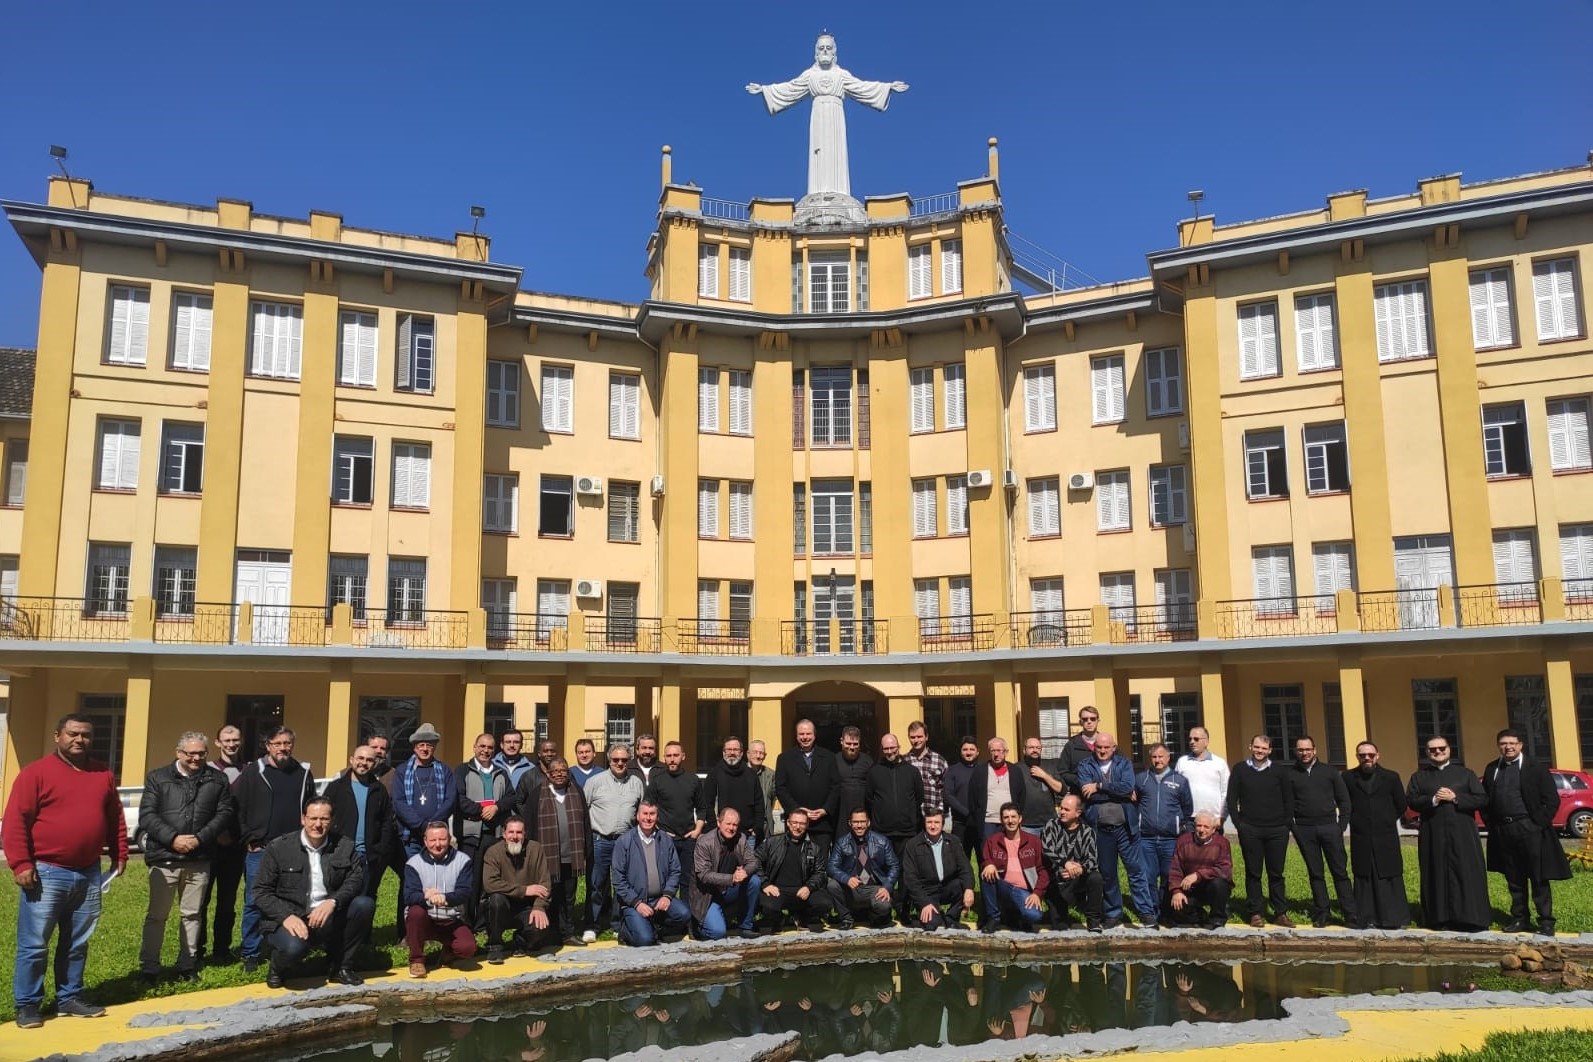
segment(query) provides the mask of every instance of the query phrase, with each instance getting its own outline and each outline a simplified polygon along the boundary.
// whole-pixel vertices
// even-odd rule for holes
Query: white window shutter
[[[971,579],[964,577],[953,577],[948,582],[950,614],[956,616],[968,616],[972,614],[972,606]]]
[[[933,370],[928,368],[915,368],[910,371],[910,429],[914,432],[934,431],[933,379]]]
[[[378,350],[377,321],[376,314],[362,315],[357,327],[357,338],[355,350],[355,384],[362,386],[374,386],[376,382],[376,366]]]
[[[752,373],[747,371],[731,371],[729,375],[730,393],[730,433],[740,435],[752,435]]]
[[[1585,398],[1548,401],[1547,412],[1551,467],[1557,471],[1586,467],[1589,463],[1589,429],[1588,402]]]
[[[737,483],[730,484],[730,538],[747,539],[752,537],[752,483]]]
[[[730,248],[729,253],[730,280],[729,289],[729,297],[732,301],[751,301],[751,251],[745,248]]]
[[[146,364],[150,306],[150,292],[145,289],[127,289],[130,297],[128,328],[127,364],[141,366]]]
[[[719,481],[706,479],[699,481],[699,536],[705,538],[717,538],[719,534],[718,501]]]
[[[1498,268],[1471,273],[1469,291],[1475,346],[1479,348],[1510,344],[1514,342],[1513,324],[1509,297],[1508,268]]]
[[[1562,578],[1567,583],[1577,580],[1593,580],[1593,524],[1560,525],[1560,549],[1562,561]],[[1588,590],[1593,590],[1592,586],[1580,591],[1585,595]]]
[[[128,363],[128,355],[131,309],[131,289],[122,287],[112,287],[111,292],[111,324],[109,346],[106,359],[110,363],[124,364]]]
[[[1550,340],[1575,335],[1577,330],[1574,278],[1575,270],[1570,259],[1535,263],[1533,267],[1533,287],[1539,340]]]
[[[425,446],[416,446],[413,451],[411,478],[413,503],[417,507],[424,508],[429,506],[430,447]]]
[[[914,581],[914,612],[916,617],[922,620],[931,620],[938,617],[940,608],[938,582],[932,579],[920,579]],[[923,633],[930,634],[939,633],[936,629],[925,628]]]
[[[717,581],[711,580],[699,580],[698,589],[698,603],[697,610],[699,619],[719,619],[719,585]]]
[[[699,297],[719,298],[718,264],[719,254],[718,245],[706,244],[699,248]]]
[[[943,367],[944,414],[946,429],[962,428],[966,426],[966,407],[965,370],[963,364],[950,364]]]
[[[948,534],[963,534],[968,532],[968,510],[966,477],[960,476],[947,477]]]
[[[712,368],[699,368],[698,398],[699,414],[699,431],[705,433],[717,433],[719,429],[719,370]]]
[[[909,288],[908,297],[912,299],[928,297],[931,293],[931,246],[926,243],[909,248]]]
[[[399,316],[396,347],[396,366],[395,387],[399,390],[409,390],[412,385],[412,359],[411,350],[413,339],[413,317],[407,313]]]
[[[947,240],[942,243],[941,265],[942,277],[942,294],[961,293],[963,286],[963,273],[962,246],[960,240]]]
[[[625,415],[624,411],[625,401],[625,386],[623,377],[610,376],[609,434],[612,437],[626,437],[624,430]]]

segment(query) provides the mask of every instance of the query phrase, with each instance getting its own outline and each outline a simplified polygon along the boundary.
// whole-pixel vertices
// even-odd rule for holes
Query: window
[[[392,506],[396,508],[424,509],[429,507],[429,480],[431,449],[430,444],[395,442],[393,446],[393,467]]]
[[[1279,764],[1293,762],[1295,741],[1307,735],[1304,718],[1303,686],[1298,684],[1262,685],[1263,729],[1271,741],[1275,761]]]
[[[940,619],[939,585],[937,579],[914,579],[914,613],[919,622],[920,636],[936,636],[940,634]]]
[[[398,318],[395,385],[395,390],[429,394],[434,391],[436,374],[434,322],[431,318],[401,313]]]
[[[1503,603],[1528,603],[1537,601],[1538,566],[1534,530],[1530,528],[1494,530],[1492,540],[1498,598]]]
[[[1294,615],[1296,608],[1291,545],[1252,547],[1253,595],[1256,600],[1255,611],[1257,615]]]
[[[858,534],[859,552],[866,555],[872,554],[872,484],[869,480],[858,483]]]
[[[729,633],[731,638],[745,641],[750,638],[750,624],[753,613],[753,584],[748,581],[730,581],[729,586],[729,616],[730,624]]]
[[[104,490],[136,490],[140,456],[140,421],[102,418],[98,426],[98,448],[96,488]]]
[[[1479,350],[1516,344],[1510,290],[1510,271],[1507,266],[1470,272],[1469,281],[1469,297],[1475,348]]]
[[[24,505],[29,451],[29,439],[10,439],[5,444],[5,462],[4,505],[15,507]]]
[[[573,429],[573,368],[569,366],[543,365],[542,372],[541,414],[543,431],[553,433],[571,433]]]
[[[1347,446],[1344,421],[1330,424],[1306,426],[1303,431],[1308,494],[1346,491],[1350,488]]]
[[[1487,476],[1523,476],[1531,473],[1524,406],[1521,402],[1484,407],[1482,413],[1485,468]]]
[[[1053,364],[1028,366],[1024,368],[1025,420],[1025,432],[1034,432],[1055,430],[1057,425],[1056,413],[1055,370]]]
[[[1247,497],[1252,500],[1287,497],[1288,491],[1284,434],[1281,428],[1246,432],[1244,437],[1247,485]]]
[[[336,604],[345,603],[350,606],[353,623],[365,622],[366,616],[369,557],[362,555],[333,554],[329,557],[327,598],[328,618],[330,622],[330,611]]]
[[[1118,354],[1091,359],[1092,409],[1092,424],[1121,423],[1125,415],[1124,355]]]
[[[793,618],[795,626],[795,653],[805,654],[809,648],[808,600],[806,583],[797,580],[793,585]]]
[[[1034,614],[1033,625],[1037,626],[1042,624],[1059,625],[1064,623],[1064,580],[1059,577],[1030,580],[1030,607]],[[1031,644],[1044,644],[1043,639],[1037,641],[1032,631],[1030,637]]]
[[[729,433],[735,435],[750,436],[752,432],[752,375],[751,371],[733,370],[728,372],[729,382]]]
[[[1276,376],[1280,373],[1277,328],[1277,307],[1274,301],[1239,307],[1238,314],[1241,367],[1241,379],[1251,379]]]
[[[1348,762],[1348,752],[1345,737],[1341,685],[1335,682],[1322,684],[1323,714],[1326,747],[1320,754],[1324,763],[1343,768]]]
[[[486,578],[481,581],[481,603],[487,619],[487,636],[489,641],[500,643],[512,640],[514,636],[513,614],[517,611],[517,580],[510,578]]]
[[[699,297],[718,299],[719,296],[719,248],[718,244],[704,243],[699,248],[699,262],[698,275]]]
[[[84,693],[79,696],[78,712],[93,725],[93,737],[88,750],[90,758],[112,765],[113,778],[121,785],[120,770],[126,725],[126,697],[119,694],[96,694]]]
[[[810,255],[808,267],[809,287],[809,311],[813,313],[844,313],[850,311],[850,265],[848,252],[836,252],[816,253]]]
[[[335,504],[365,505],[372,504],[373,494],[374,442],[369,438],[334,436],[332,497]]]
[[[518,531],[518,474],[488,474],[483,477],[483,498],[482,529],[487,532],[514,533]]]
[[[943,240],[941,246],[941,268],[942,294],[961,293],[963,286],[962,271],[963,267],[961,239]]]
[[[538,579],[537,584],[536,615],[537,640],[544,643],[548,640],[550,630],[567,630],[569,611],[569,597],[570,585],[568,580]]]
[[[1334,296],[1330,293],[1296,296],[1295,313],[1298,370],[1303,372],[1337,368],[1340,360],[1336,334]]]
[[[413,558],[391,557],[388,563],[387,588],[387,623],[424,623],[426,602],[426,558]]]
[[[1181,525],[1188,522],[1187,499],[1187,466],[1180,465],[1151,466],[1149,477],[1149,501],[1152,526],[1168,526]]]
[[[1505,688],[1508,726],[1520,732],[1523,738],[1523,754],[1529,758],[1552,762],[1553,752],[1551,740],[1550,717],[1545,678],[1541,675],[1505,676]]]
[[[1165,693],[1160,696],[1161,729],[1162,740],[1170,745],[1174,745],[1187,736],[1190,729],[1203,724],[1198,692]],[[1210,810],[1198,808],[1194,810]]]
[[[1347,541],[1312,543],[1312,554],[1315,594],[1320,596],[1335,595],[1339,590],[1355,590],[1355,572],[1353,544]],[[1317,611],[1332,610],[1336,606],[1330,602],[1318,602]]]
[[[729,535],[730,539],[749,540],[753,537],[753,484],[749,481],[732,481],[729,485]]]
[[[869,369],[858,369],[857,376],[856,420],[856,433],[858,448],[866,450],[871,447],[871,394],[869,384]]]
[[[931,478],[912,480],[912,500],[913,534],[914,538],[932,538],[938,534],[937,506],[937,490],[935,480]]]
[[[607,515],[608,541],[634,543],[639,541],[640,483],[610,480],[607,491]]]
[[[521,362],[515,361],[489,360],[486,365],[485,419],[488,426],[518,428],[520,424],[520,400]]]
[[[301,377],[302,307],[292,304],[256,301],[251,304],[252,316],[250,374],[254,376],[297,380]]]
[[[545,475],[540,475],[539,534],[547,536],[568,537],[573,535],[573,489],[572,477],[565,475]]]
[[[1593,524],[1564,524],[1559,528],[1564,594],[1567,601],[1585,602],[1593,599]]]
[[[128,609],[130,556],[131,548],[129,544],[91,543],[88,550],[88,566],[85,590],[85,612],[91,615],[124,615]]]
[[[1572,257],[1533,263],[1533,285],[1539,341],[1579,337],[1582,333],[1577,304],[1575,261]]]
[[[943,397],[945,428],[949,430],[966,428],[966,403],[965,368],[962,363],[944,365],[942,370],[943,384]]]
[[[605,749],[621,744],[629,745],[633,743],[635,732],[635,704],[607,704],[605,711]]]
[[[934,390],[934,369],[925,367],[910,369],[910,430],[915,433],[931,432],[935,431]]]
[[[909,247],[908,252],[908,299],[928,298],[932,293],[933,246],[927,242]]]
[[[718,636],[720,632],[717,621],[720,616],[720,584],[718,580],[710,579],[699,579],[697,586],[697,614],[699,636],[710,637]]]
[[[793,487],[793,500],[794,556],[803,556],[807,553],[807,521],[806,488],[804,484],[796,483]]]
[[[1455,679],[1413,679],[1412,684],[1413,710],[1417,748],[1424,748],[1426,740],[1432,737],[1445,737],[1450,745],[1452,762],[1464,763]]]
[[[853,550],[853,489],[851,479],[814,480],[812,487],[812,548],[815,555],[851,554]]]
[[[1026,491],[1028,502],[1028,525],[1030,538],[1057,536],[1061,534],[1060,515],[1060,477],[1045,477],[1027,480]]]
[[[1165,630],[1180,632],[1193,632],[1196,625],[1192,573],[1189,568],[1161,569],[1155,571],[1154,576],[1158,624]]]
[[[372,388],[376,386],[376,369],[378,320],[376,313],[345,310],[339,314],[338,385]]]
[[[813,367],[811,373],[812,445],[817,446],[850,446],[852,439],[852,369],[848,366]]]
[[[1109,609],[1109,618],[1111,622],[1128,624],[1131,630],[1135,619],[1135,591],[1134,574],[1130,572],[1101,573],[1099,580],[1099,590],[1100,602]]]
[[[946,479],[947,535],[965,535],[969,533],[968,518],[967,480],[965,476],[951,476]]]
[[[700,433],[718,433],[720,420],[719,370],[715,368],[699,368],[698,399],[698,424]]]
[[[162,461],[160,487],[161,493],[180,493],[197,494],[202,490],[205,428],[203,424],[168,421],[163,424]]]
[[[110,315],[109,336],[104,361],[110,364],[141,366],[146,365],[149,322],[150,294],[148,289],[117,285],[110,287]]]
[[[967,576],[956,576],[948,579],[948,597],[950,608],[950,634],[966,636],[972,634],[972,601],[971,578]]]
[[[197,558],[197,550],[192,547],[157,546],[155,550],[153,595],[157,617],[192,617],[194,613]]]
[[[1130,474],[1128,469],[1096,473],[1096,489],[1097,531],[1113,531],[1128,530],[1131,526]]]
[[[606,637],[609,644],[635,646],[637,642],[637,624],[639,593],[639,583],[611,582],[607,583],[606,616],[607,626]]]
[[[1593,454],[1590,450],[1590,402],[1588,397],[1548,400],[1547,409],[1551,467],[1554,471],[1586,470],[1593,467]]]
[[[207,294],[180,291],[173,294],[172,326],[173,336],[170,365],[174,369],[203,372],[209,370],[211,353],[213,310],[213,299]]]
[[[636,374],[616,372],[611,372],[609,378],[609,437],[619,439],[640,440],[640,376]]]
[[[1432,355],[1427,299],[1427,284],[1425,279],[1374,286],[1374,312],[1379,362],[1386,362],[1425,357]]]
[[[730,247],[728,254],[729,276],[729,289],[728,298],[733,301],[751,302],[751,252],[750,248]]]
[[[1145,352],[1143,360],[1146,389],[1146,414],[1151,417],[1177,414],[1182,412],[1182,366],[1181,351],[1177,348],[1163,348]]]
[[[719,479],[699,479],[698,496],[698,533],[700,538],[715,538],[719,536]]]

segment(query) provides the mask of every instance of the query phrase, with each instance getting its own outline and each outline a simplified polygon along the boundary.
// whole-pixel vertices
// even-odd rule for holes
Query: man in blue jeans
[[[618,922],[613,916],[613,902],[610,892],[611,864],[616,843],[636,821],[636,811],[644,795],[645,785],[640,775],[629,770],[631,751],[628,745],[616,744],[607,750],[609,770],[590,778],[581,791],[587,808],[592,848],[587,880],[588,929],[583,934],[583,941],[590,944],[596,940],[596,932],[611,921]]]
[[[727,920],[734,914],[739,914],[739,936],[749,939],[759,936],[754,927],[759,891],[762,886],[759,864],[751,840],[740,830],[741,816],[735,807],[720,809],[716,829],[698,838],[694,852],[694,865],[689,897],[690,908],[701,938],[707,940],[725,939],[728,932]]]
[[[244,848],[245,904],[241,929],[242,972],[251,973],[257,969],[262,945],[261,914],[253,899],[254,881],[266,847],[275,838],[300,830],[303,808],[315,792],[311,767],[293,758],[295,733],[287,726],[277,726],[267,731],[265,739],[265,755],[245,766],[233,784],[232,791],[241,844]]]
[[[657,930],[661,927],[683,934],[691,920],[687,905],[673,896],[679,884],[681,870],[672,839],[658,828],[658,807],[645,800],[637,806],[635,826],[623,832],[613,843],[611,870],[615,897],[619,906],[618,936],[622,944],[644,948],[658,943]]]
[[[3,843],[10,870],[20,891],[13,986],[17,1025],[22,1028],[39,1028],[49,937],[59,929],[54,966],[57,1014],[88,1017],[103,1015],[106,1010],[82,997],[87,948],[101,910],[101,849],[107,846],[114,855],[116,874],[124,870],[128,852],[125,822],[114,779],[107,765],[89,759],[93,728],[88,720],[74,714],[62,717],[54,732],[55,749],[51,754],[24,767],[16,776],[4,819]]]
[[[1147,753],[1150,767],[1136,776],[1135,793],[1140,825],[1140,846],[1151,895],[1157,903],[1156,911],[1141,911],[1147,923],[1154,921],[1161,925],[1172,926],[1169,903],[1173,884],[1168,878],[1178,838],[1192,827],[1193,799],[1188,779],[1171,769],[1171,752],[1164,743],[1151,744]]]
[[[1133,905],[1143,923],[1155,928],[1158,906],[1150,890],[1149,877],[1140,845],[1139,813],[1134,804],[1135,775],[1128,757],[1117,751],[1115,737],[1102,731],[1093,742],[1093,756],[1078,764],[1077,775],[1086,804],[1085,821],[1096,830],[1098,852],[1104,887],[1105,928],[1134,927],[1125,915],[1118,870],[1118,858],[1122,858],[1129,880]]]
[[[984,913],[980,928],[983,933],[994,933],[1010,920],[1024,931],[1034,933],[1043,914],[1042,900],[1050,884],[1040,839],[1022,829],[1023,811],[1017,803],[1007,802],[1000,807],[1000,831],[986,839],[982,852],[981,890]]]

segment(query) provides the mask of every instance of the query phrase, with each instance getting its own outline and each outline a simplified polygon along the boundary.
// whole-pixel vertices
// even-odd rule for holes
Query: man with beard
[[[1506,932],[1529,932],[1534,928],[1529,920],[1528,893],[1538,916],[1537,933],[1552,937],[1555,931],[1551,881],[1570,879],[1570,867],[1552,824],[1559,807],[1559,798],[1547,765],[1539,759],[1524,757],[1522,733],[1507,728],[1496,735],[1500,757],[1484,768],[1483,784],[1489,799],[1483,813],[1489,829],[1487,868],[1504,875],[1511,899],[1511,921],[1501,928]]]
[[[505,820],[502,838],[487,849],[482,860],[482,884],[487,926],[487,961],[495,965],[504,962],[506,951],[503,934],[513,931],[519,947],[529,955],[557,938],[548,916],[551,882],[550,872],[541,844],[527,838],[526,822],[516,815]]]
[[[734,808],[738,813],[738,821],[743,831],[756,837],[752,828],[764,818],[762,790],[757,777],[743,758],[743,744],[740,738],[732,736],[724,742],[721,760],[707,771],[702,790],[702,811],[714,814],[716,822],[720,812],[727,808]]]
[[[349,838],[365,864],[363,894],[375,899],[384,867],[392,866],[401,875],[402,863],[397,821],[393,811],[390,796],[375,775],[376,757],[369,745],[360,745],[351,755],[348,768],[328,784],[323,795],[332,805],[334,831],[340,836]]]
[[[267,731],[264,756],[246,765],[233,785],[233,796],[241,843],[245,851],[245,905],[242,923],[241,966],[246,974],[257,970],[262,941],[260,910],[254,901],[254,880],[267,845],[277,838],[301,829],[302,812],[307,802],[315,793],[311,767],[293,758],[295,735],[291,729],[278,725]]]
[[[1377,745],[1367,740],[1356,747],[1358,766],[1343,773],[1350,804],[1349,823],[1350,851],[1359,928],[1402,929],[1411,921],[1403,875],[1403,864],[1398,827],[1406,806],[1405,787],[1398,774],[1380,765]]]
[[[542,769],[537,761],[523,754],[523,735],[521,731],[511,728],[503,733],[499,739],[499,750],[492,761],[504,770],[508,777],[510,790],[516,789],[525,773],[532,772],[541,775]]]
[[[1099,713],[1094,706],[1083,706],[1079,713],[1080,731],[1071,736],[1065,745],[1059,760],[1060,779],[1069,791],[1079,793],[1078,766],[1094,757],[1094,746],[1099,726]]]
[[[888,839],[899,861],[904,845],[921,830],[924,793],[921,775],[901,758],[899,740],[894,734],[886,734],[880,741],[881,759],[871,767],[867,780],[867,806],[874,829]]]
[[[824,886],[826,872],[824,848],[809,833],[807,811],[799,807],[787,812],[784,831],[763,842],[757,849],[757,860],[762,871],[763,883],[758,900],[759,915],[766,929],[777,930],[785,913],[815,932],[823,931],[823,917],[830,912],[829,896]]]
[[[669,741],[664,748],[664,770],[653,772],[645,790],[644,799],[658,806],[658,827],[672,839],[682,870],[682,890],[689,887],[691,862],[697,841],[704,831],[707,819],[703,810],[702,783],[695,773],[684,770],[684,751],[680,741]]]
[[[754,825],[757,836],[767,837],[783,829],[774,812],[774,768],[766,764],[767,748],[764,740],[754,739],[747,744],[747,763],[757,779],[761,791],[765,818],[762,822]]]
[[[657,737],[651,734],[642,734],[636,740],[634,749],[635,757],[631,765],[631,771],[640,776],[645,786],[650,780],[653,769],[659,765]]]
[[[1084,818],[1095,830],[1104,888],[1104,913],[1106,928],[1130,925],[1124,914],[1117,862],[1121,856],[1130,883],[1132,903],[1143,924],[1154,929],[1159,908],[1151,891],[1140,844],[1138,814],[1134,806],[1135,778],[1131,761],[1118,750],[1113,734],[1098,732],[1092,746],[1094,757],[1078,766],[1078,777],[1085,804]]]
[[[1039,737],[1031,737],[1024,740],[1021,776],[1025,786],[1025,797],[1023,805],[1023,828],[1037,837],[1047,822],[1054,818],[1058,795],[1065,791],[1058,766],[1043,760],[1043,743]]]
[[[390,754],[391,746],[391,740],[386,734],[374,733],[367,737],[365,744],[370,747],[376,758],[376,764],[373,771],[376,778],[390,787],[390,783],[393,767]]]
[[[1051,887],[1048,895],[1051,905],[1051,924],[1053,928],[1066,928],[1072,924],[1069,915],[1069,907],[1078,907],[1084,912],[1086,927],[1091,932],[1100,932],[1104,929],[1103,886],[1095,831],[1083,822],[1083,799],[1070,793],[1059,803],[1055,817],[1048,822],[1042,832],[1042,848],[1051,877]]]
[[[1332,876],[1346,925],[1355,926],[1359,919],[1347,870],[1343,836],[1349,817],[1349,793],[1341,774],[1317,761],[1314,739],[1303,735],[1295,742],[1295,758],[1289,777],[1293,819],[1292,832],[1307,868],[1312,893],[1313,925],[1319,929],[1328,925],[1331,911],[1323,863]]]
[[[1492,920],[1484,860],[1474,815],[1488,803],[1483,785],[1469,769],[1453,762],[1449,739],[1435,735],[1425,742],[1428,764],[1415,773],[1407,786],[1407,805],[1420,815],[1418,855],[1423,926],[1472,933],[1486,929]]]
[[[1025,795],[1023,774],[1007,762],[1008,746],[1004,739],[997,737],[988,742],[989,760],[972,771],[968,788],[969,828],[967,836],[974,851],[982,853],[987,840],[1002,830],[1001,806],[1010,803],[1020,809],[1020,821]]]
[[[448,821],[457,809],[457,781],[454,773],[434,756],[441,735],[432,724],[423,722],[410,736],[412,755],[409,760],[395,769],[391,791],[406,856],[413,857],[422,850],[423,833],[428,822]]]
[[[882,928],[891,924],[892,894],[899,881],[900,866],[890,842],[882,835],[873,831],[867,811],[859,807],[848,816],[849,831],[837,839],[829,852],[827,889],[835,906],[840,929],[852,929],[857,915],[867,915],[873,928]]]
[[[944,792],[948,814],[947,829],[960,835],[966,848],[977,851],[977,845],[968,838],[968,826],[972,819],[968,802],[970,782],[975,772],[981,769],[979,762],[979,744],[972,735],[964,735],[959,743],[958,760],[948,766],[944,779]]]
[[[839,780],[836,807],[837,820],[844,822],[849,821],[851,812],[867,806],[867,777],[874,761],[870,755],[862,751],[861,732],[856,726],[848,726],[843,729],[840,741],[840,752],[836,764]]]
[[[816,843],[827,845],[833,839],[835,831],[834,807],[838,797],[839,778],[833,753],[816,745],[816,730],[812,720],[802,719],[795,726],[795,747],[782,752],[777,758],[774,779],[775,795],[787,820],[795,810],[805,811],[808,831]]]
[[[1273,921],[1283,928],[1294,928],[1294,922],[1288,914],[1283,873],[1287,850],[1292,806],[1288,774],[1271,761],[1272,740],[1262,733],[1251,738],[1251,757],[1241,762],[1231,773],[1226,804],[1237,829],[1245,866],[1246,900],[1249,924],[1258,929],[1265,925],[1264,909],[1269,899]],[[1262,895],[1263,869],[1268,878],[1268,897]]]
[[[922,831],[907,842],[902,853],[902,878],[907,916],[904,923],[932,931],[947,927],[961,928],[961,915],[974,904],[973,877],[967,853],[958,841],[944,832],[944,817],[939,808],[932,808],[924,815]]]
[[[946,805],[945,778],[949,765],[945,758],[928,747],[927,729],[923,721],[912,721],[908,728],[909,751],[904,755],[905,762],[917,769],[923,781],[924,789],[924,803],[923,812],[926,816],[932,808],[944,811]]]
[[[231,949],[233,927],[236,921],[238,888],[243,876],[245,851],[238,841],[235,811],[216,840],[211,862],[211,873],[201,902],[199,936],[196,958],[203,959],[213,935],[214,943],[213,959],[218,963],[228,961],[234,956]],[[243,738],[239,727],[229,725],[222,728],[217,737],[218,755],[208,764],[225,775],[229,786],[236,781],[245,763],[241,753]],[[213,896],[216,901],[213,928],[208,916]]]

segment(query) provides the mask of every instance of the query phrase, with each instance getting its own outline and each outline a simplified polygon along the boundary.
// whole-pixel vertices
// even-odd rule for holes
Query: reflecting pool
[[[396,1062],[568,1062],[604,1058],[649,1046],[701,1045],[757,1033],[798,1033],[800,1059],[1050,1035],[1118,1028],[1152,1028],[1180,1022],[1235,1022],[1282,1017],[1281,1001],[1289,998],[1378,992],[1458,990],[1492,968],[1473,964],[1426,965],[1308,962],[1299,963],[1147,961],[1143,962],[996,964],[932,960],[897,960],[775,968],[745,973],[738,981],[709,987],[669,989],[555,1006],[533,1006],[488,1018],[400,1021],[361,1033],[362,1040],[322,1050],[300,1048],[288,1054],[245,1055],[252,1062],[364,1062],[378,1058]]]

